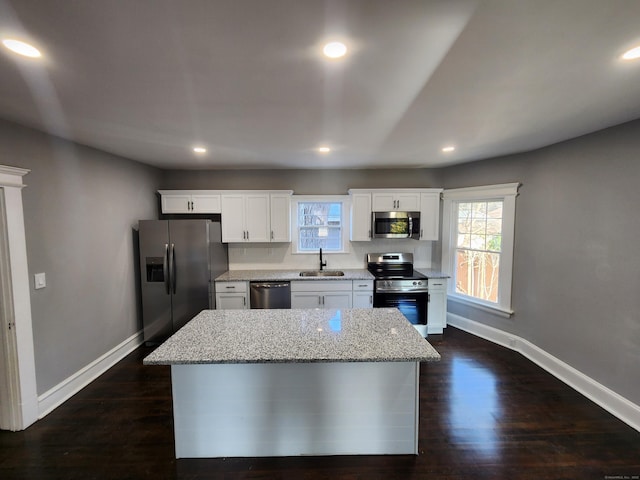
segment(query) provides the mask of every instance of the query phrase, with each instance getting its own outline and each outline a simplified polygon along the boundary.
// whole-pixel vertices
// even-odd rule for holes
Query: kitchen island
[[[207,310],[202,312],[143,360],[146,365],[171,365],[176,458],[369,454],[417,454],[419,361],[439,361],[440,355],[406,320],[397,309],[294,309],[288,310]]]

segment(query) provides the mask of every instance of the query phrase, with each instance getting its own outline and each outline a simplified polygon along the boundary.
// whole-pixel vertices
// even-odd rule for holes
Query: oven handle
[[[383,288],[385,287],[381,288],[377,288],[375,292],[382,293],[427,293],[428,295],[428,289],[423,288],[407,289],[405,288],[401,289]]]
[[[408,219],[408,227],[407,238],[411,238],[412,237],[413,229],[413,220],[412,216],[409,216]]]

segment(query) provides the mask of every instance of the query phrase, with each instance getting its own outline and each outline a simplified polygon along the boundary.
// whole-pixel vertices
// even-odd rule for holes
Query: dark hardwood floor
[[[304,457],[228,459],[174,459],[170,377],[168,367],[143,366],[140,361],[151,350],[145,346],[140,348],[49,415],[23,432],[0,432],[0,479],[254,479],[565,479],[640,479],[640,434],[518,354],[449,326],[444,337],[429,339],[442,355],[442,362],[421,365],[419,456]]]

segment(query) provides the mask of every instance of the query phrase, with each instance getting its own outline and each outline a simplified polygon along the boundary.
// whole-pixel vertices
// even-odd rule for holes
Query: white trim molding
[[[9,383],[10,398],[2,400],[10,402],[10,418],[4,418],[7,409],[2,409],[2,427],[12,430],[23,430],[36,421],[38,412],[35,361],[33,342],[32,322],[26,242],[22,196],[23,178],[30,170],[10,166],[0,165],[0,186],[4,193],[4,225],[6,229],[6,252],[1,261],[8,263],[7,273],[3,279],[3,295],[8,296],[12,306],[11,311],[4,309],[1,321],[9,323],[12,327],[3,326],[0,339],[6,347],[4,351],[8,353],[3,364]]]
[[[39,419],[44,417],[109,369],[137,348],[143,343],[143,336],[142,331],[139,331],[77,372],[61,382],[38,397]]]
[[[515,216],[516,200],[520,183],[490,185],[443,190],[442,251],[442,270],[451,277],[452,281],[448,283],[448,295],[455,300],[460,300],[464,299],[466,304],[483,309],[489,309],[509,315],[513,313],[511,306],[512,270],[515,230]],[[500,263],[498,282],[498,291],[496,303],[483,300],[456,292],[456,268],[458,220],[458,204],[466,202],[484,202],[487,201],[502,201],[502,221]]]
[[[482,338],[515,351],[521,354],[560,380],[636,430],[640,432],[640,406],[632,402],[540,348],[527,340],[512,334],[449,312],[447,316],[448,324]]]

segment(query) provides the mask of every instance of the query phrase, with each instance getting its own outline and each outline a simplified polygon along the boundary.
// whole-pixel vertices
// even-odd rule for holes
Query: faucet
[[[322,248],[319,249],[320,265],[320,271],[322,271],[323,267],[327,266],[327,262],[325,259],[323,262],[322,253]]]

